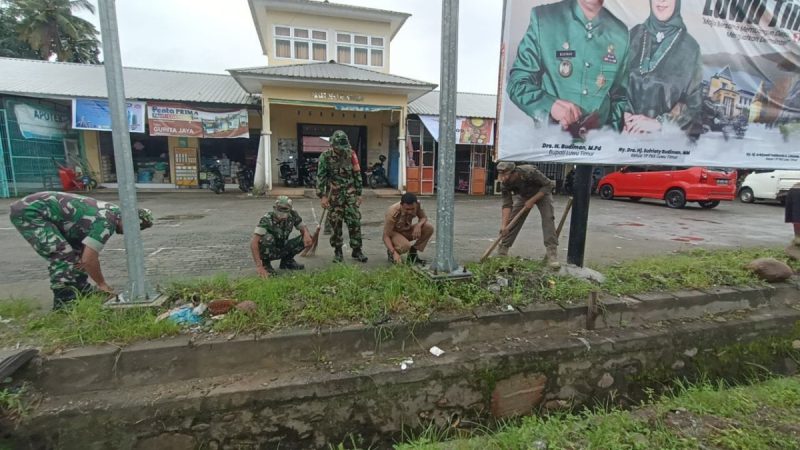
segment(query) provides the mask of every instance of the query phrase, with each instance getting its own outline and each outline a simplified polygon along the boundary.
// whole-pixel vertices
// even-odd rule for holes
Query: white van
[[[793,185],[800,182],[800,171],[796,170],[776,170],[768,172],[753,173],[745,177],[739,190],[739,198],[741,202],[747,203],[751,203],[757,200],[777,200],[783,203],[786,194]]]

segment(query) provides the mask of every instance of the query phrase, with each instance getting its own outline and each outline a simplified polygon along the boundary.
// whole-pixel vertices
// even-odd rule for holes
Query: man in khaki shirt
[[[393,263],[398,263],[402,262],[401,254],[408,253],[408,262],[413,263],[424,263],[418,256],[418,253],[423,251],[434,232],[434,227],[429,223],[425,213],[414,194],[410,193],[405,193],[398,202],[389,207],[385,217],[383,240],[387,250],[388,260]],[[414,217],[418,219],[417,224],[412,224]]]
[[[501,181],[502,201],[502,223],[501,232],[502,240],[498,250],[498,255],[505,256],[516,239],[531,209],[536,205],[540,211],[543,239],[546,250],[545,262],[552,268],[559,268],[557,249],[558,243],[556,232],[552,193],[554,183],[535,167],[527,164],[518,166],[512,162],[498,162],[497,167],[497,177]],[[513,226],[509,226],[511,221],[517,214],[522,214],[521,219]]]

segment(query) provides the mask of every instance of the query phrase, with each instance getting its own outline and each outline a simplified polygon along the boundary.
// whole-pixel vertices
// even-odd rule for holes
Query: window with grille
[[[274,54],[275,58],[318,61],[322,62],[327,61],[328,33],[323,30],[316,30],[305,27],[295,27],[276,25],[274,28]]]
[[[337,62],[344,64],[348,64],[361,66],[384,67],[384,38],[353,33],[345,32],[336,32]]]

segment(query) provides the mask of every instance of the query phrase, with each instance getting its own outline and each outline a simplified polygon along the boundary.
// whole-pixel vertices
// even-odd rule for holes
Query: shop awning
[[[454,130],[456,137],[456,144],[465,145],[485,145],[490,146],[494,144],[494,119],[471,117],[456,117],[456,129]],[[437,142],[439,141],[439,116],[427,115],[419,115],[420,119],[426,128]]]

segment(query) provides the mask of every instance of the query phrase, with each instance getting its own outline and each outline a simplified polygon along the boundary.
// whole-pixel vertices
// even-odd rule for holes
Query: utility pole
[[[439,143],[438,155],[436,254],[433,268],[436,272],[451,273],[457,269],[453,254],[454,224],[455,144],[456,99],[457,85],[458,19],[459,0],[442,0],[442,18],[440,98]]]
[[[118,182],[118,188],[124,235],[129,280],[128,291],[123,291],[122,301],[139,302],[152,300],[154,296],[145,278],[144,253],[137,207],[137,200],[129,132],[118,32],[115,0],[99,0],[99,12],[108,97],[112,123],[112,134]]]

